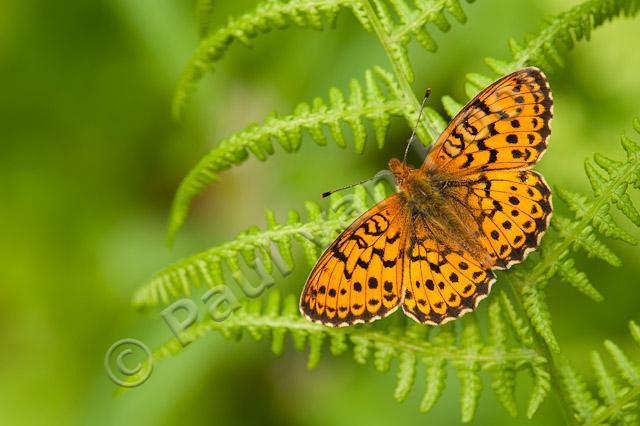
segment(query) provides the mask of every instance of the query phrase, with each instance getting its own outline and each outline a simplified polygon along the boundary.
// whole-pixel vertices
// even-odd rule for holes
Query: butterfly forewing
[[[332,326],[344,326],[364,322],[369,322],[387,315],[396,310],[400,302],[403,260],[403,252],[407,227],[406,211],[400,203],[399,194],[394,194],[367,211],[339,236],[323,254],[309,276],[300,300],[300,311],[310,320]]]
[[[434,145],[422,167],[436,170],[443,174],[462,175],[484,170],[528,168],[537,162],[546,149],[546,141],[550,133],[550,122],[552,118],[552,97],[547,81],[543,73],[536,68],[525,68],[502,78],[485,89],[469,102],[453,120]]]

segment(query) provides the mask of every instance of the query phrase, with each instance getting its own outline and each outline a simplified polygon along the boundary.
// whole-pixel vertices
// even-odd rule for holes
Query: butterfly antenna
[[[356,183],[336,189],[322,193],[320,198],[325,198],[336,192],[351,188],[355,186],[360,185],[367,182],[372,180],[377,179],[382,176],[392,174],[392,172],[388,170],[382,170],[372,177]]]
[[[417,128],[420,122],[426,102],[429,97],[431,93],[431,88],[427,88],[420,107],[418,118],[414,126],[411,136],[408,140],[405,150],[403,159],[403,163],[406,164],[407,157],[409,148],[416,134]]]

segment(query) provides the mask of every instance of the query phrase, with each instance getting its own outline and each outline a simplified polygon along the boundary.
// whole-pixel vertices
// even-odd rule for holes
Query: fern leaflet
[[[250,300],[225,321],[218,322],[208,318],[182,332],[181,340],[192,342],[214,330],[228,338],[239,339],[245,331],[256,340],[271,338],[271,350],[277,354],[283,353],[285,336],[290,333],[295,348],[300,351],[309,348],[308,367],[313,368],[318,364],[326,341],[333,356],[347,352],[351,343],[354,359],[361,364],[373,358],[374,367],[380,371],[388,370],[393,360],[398,359],[397,382],[394,394],[397,400],[402,401],[412,389],[419,366],[426,365],[427,388],[420,409],[427,412],[437,402],[445,386],[444,380],[448,366],[456,370],[461,384],[463,421],[471,421],[476,409],[478,398],[483,387],[480,371],[486,370],[492,373],[492,378],[514,375],[516,371],[526,368],[532,376],[534,383],[547,383],[542,387],[548,390],[548,376],[545,359],[537,354],[528,344],[532,339],[529,332],[521,339],[522,328],[517,332],[514,327],[504,327],[509,322],[500,309],[494,307],[509,299],[497,297],[492,302],[489,320],[492,328],[503,327],[504,338],[500,345],[493,345],[492,338],[486,339],[481,334],[474,317],[469,316],[456,323],[436,328],[428,328],[414,323],[406,326],[405,318],[399,315],[379,326],[368,327],[330,328],[311,323],[298,315],[297,298],[292,294],[281,300],[280,291],[271,290],[265,307],[261,299]],[[180,352],[183,348],[177,339],[172,339],[154,352],[154,361]],[[540,387],[534,387],[532,398],[539,398]]]
[[[293,114],[285,116],[273,114],[266,118],[262,125],[253,124],[223,140],[204,157],[188,174],[180,184],[173,201],[169,222],[168,239],[170,243],[186,218],[192,200],[213,182],[220,180],[219,172],[246,161],[250,153],[263,162],[274,153],[273,141],[277,141],[286,152],[296,152],[300,147],[305,131],[319,146],[328,144],[327,129],[338,146],[344,149],[347,145],[344,130],[345,125],[351,129],[356,152],[360,153],[364,151],[367,134],[365,118],[371,125],[378,147],[383,147],[388,126],[392,116],[402,116],[403,104],[399,99],[399,88],[389,73],[380,68],[376,67],[374,71],[369,70],[365,73],[364,84],[354,78],[351,82],[348,96],[335,87],[330,90],[328,103],[318,97],[310,104],[302,103],[297,106]]]

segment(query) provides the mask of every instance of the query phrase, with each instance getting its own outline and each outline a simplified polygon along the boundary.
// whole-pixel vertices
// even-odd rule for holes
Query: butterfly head
[[[392,172],[395,177],[397,184],[400,185],[410,174],[412,168],[402,161],[396,158],[392,158],[388,163],[390,171]]]

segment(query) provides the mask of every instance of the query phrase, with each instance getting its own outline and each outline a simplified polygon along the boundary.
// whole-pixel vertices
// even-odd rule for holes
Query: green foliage
[[[500,402],[511,415],[518,415],[515,395],[517,371],[526,367],[532,376],[533,386],[526,411],[529,418],[533,416],[551,388],[552,375],[546,366],[561,349],[552,330],[551,315],[545,301],[544,287],[555,275],[596,300],[603,300],[583,273],[576,270],[572,256],[577,249],[609,261],[615,255],[595,234],[594,220],[600,224],[598,229],[609,230],[616,226],[607,208],[613,205],[631,219],[635,210],[626,191],[631,187],[640,187],[640,146],[624,135],[622,139],[627,155],[627,160],[617,162],[597,154],[594,161],[601,169],[598,180],[590,179],[594,192],[593,197],[577,194],[561,196],[576,216],[572,219],[555,216],[562,225],[554,227],[541,247],[541,254],[534,262],[528,261],[517,271],[507,271],[503,276],[515,292],[526,318],[522,317],[503,292],[489,307],[489,333],[484,339],[473,316],[467,316],[455,338],[445,332],[426,337],[427,329],[420,326],[407,327],[396,324],[385,333],[386,339],[374,338],[366,326],[353,327],[345,331],[312,324],[299,316],[294,296],[280,309],[278,292],[272,292],[265,310],[254,300],[223,322],[208,320],[185,332],[185,339],[193,340],[209,331],[217,331],[227,336],[238,337],[244,329],[258,339],[270,330],[274,352],[281,353],[285,334],[291,333],[297,349],[302,351],[306,338],[309,342],[309,368],[314,367],[320,361],[322,344],[328,336],[331,353],[343,353],[352,341],[355,361],[365,363],[372,355],[377,371],[387,371],[393,359],[399,359],[397,387],[394,396],[400,401],[405,399],[414,384],[418,363],[425,365],[427,386],[420,408],[421,412],[430,410],[444,390],[448,364],[456,370],[461,386],[461,405],[462,421],[472,421],[483,386],[479,370],[491,370],[492,388]],[[134,305],[144,308],[170,303],[173,298],[191,294],[191,289],[204,283],[211,288],[228,283],[223,267],[236,283],[254,279],[260,268],[275,278],[274,259],[281,258],[289,269],[296,267],[291,243],[296,240],[301,245],[308,264],[312,265],[318,257],[318,246],[326,246],[336,234],[368,207],[386,195],[384,184],[378,184],[372,197],[360,186],[351,194],[331,197],[329,207],[324,212],[317,203],[307,202],[307,221],[302,221],[298,213],[290,210],[286,223],[278,225],[272,212],[267,212],[267,228],[262,231],[253,227],[231,241],[180,261],[157,274],[135,294]],[[602,410],[588,391],[582,378],[567,364],[555,369],[578,419],[600,418]],[[630,383],[640,382],[638,370],[612,342],[605,342],[623,378]],[[402,350],[410,338],[414,343],[426,341],[451,353],[452,348],[465,353],[465,357],[427,356],[423,352]],[[620,400],[610,395],[614,380],[605,376],[596,359],[593,365],[607,403],[614,405],[609,416],[620,417],[616,410]],[[513,341],[526,359],[483,355],[488,351],[505,354],[514,351]],[[162,356],[180,351],[176,340],[165,345],[159,352]],[[543,351],[532,333],[532,328],[537,332],[550,352]],[[640,397],[639,393],[624,394],[627,403]],[[640,342],[640,329],[632,324],[632,335]],[[616,237],[628,234],[617,231],[606,235]],[[640,120],[634,120],[634,126],[640,134]],[[286,313],[287,321],[277,315]],[[449,325],[438,328],[449,330]]]
[[[404,116],[410,125],[416,122],[419,103],[410,86],[413,76],[408,60],[407,46],[412,34],[429,52],[435,49],[425,25],[432,23],[443,31],[450,29],[445,10],[462,23],[466,18],[458,0],[422,0],[410,5],[403,0],[386,0],[400,18],[394,18],[383,0],[374,1],[375,7],[368,1],[314,1],[309,2],[293,1],[287,3],[273,0],[274,8],[263,5],[204,38],[197,53],[187,67],[176,92],[173,111],[181,110],[187,97],[206,69],[211,69],[213,63],[221,59],[229,44],[236,39],[248,43],[249,38],[276,28],[286,28],[289,22],[286,17],[297,16],[292,22],[304,26],[306,16],[317,16],[313,21],[320,24],[324,11],[345,7],[351,8],[365,29],[374,31],[385,49],[394,68],[395,77],[379,67],[375,67],[375,73],[389,92],[384,95],[370,70],[365,73],[364,97],[361,83],[353,79],[348,94],[336,88],[330,90],[330,106],[317,97],[311,104],[301,103],[291,115],[283,116],[272,114],[261,125],[255,124],[224,139],[199,162],[182,181],[174,198],[169,220],[168,239],[170,243],[185,221],[192,200],[214,182],[220,181],[219,172],[247,161],[250,152],[262,161],[273,154],[272,140],[277,140],[286,152],[293,152],[299,148],[305,128],[316,143],[326,144],[326,137],[322,127],[328,126],[338,146],[345,146],[350,137],[340,122],[347,122],[353,131],[354,145],[359,153],[364,147],[363,117],[373,122],[378,146],[382,147],[388,121],[391,116]],[[631,16],[637,14],[640,3],[636,0],[591,0],[577,6],[551,20],[537,36],[529,36],[525,47],[521,48],[512,40],[513,61],[508,63],[487,57],[487,63],[496,74],[506,74],[527,65],[546,65],[550,57],[559,58],[557,46],[564,45],[570,47],[606,21],[620,15]],[[423,142],[433,141],[446,126],[446,122],[434,109],[426,108],[422,123],[426,128],[419,126],[418,135]],[[467,74],[466,94],[470,98],[495,79],[476,73]],[[445,109],[451,117],[463,106],[447,96],[442,99]]]
[[[397,65],[409,82],[414,81],[414,74],[409,61],[408,45],[413,37],[426,50],[434,53],[437,49],[437,45],[431,36],[427,28],[427,24],[434,24],[440,31],[447,32],[451,26],[444,12],[448,12],[460,23],[466,23],[466,16],[459,0],[429,0],[416,1],[412,4],[404,0],[374,0],[361,2],[368,13],[366,17],[379,35],[383,45],[392,59],[393,63]],[[391,13],[389,6],[394,10]],[[470,3],[474,0],[466,0]]]
[[[499,278],[508,284],[508,293],[493,294],[488,303],[488,332],[483,333],[476,314],[437,329],[419,326],[398,315],[377,324],[334,329],[311,323],[299,315],[295,294],[282,299],[279,291],[270,291],[265,307],[258,298],[245,303],[224,322],[207,319],[183,332],[189,342],[214,331],[234,339],[247,333],[258,340],[269,337],[273,353],[283,353],[287,334],[297,350],[309,349],[308,367],[312,368],[319,363],[326,345],[334,356],[351,351],[356,362],[365,363],[371,358],[376,369],[384,373],[397,360],[397,384],[394,394],[399,402],[406,398],[423,368],[426,388],[419,410],[430,411],[445,390],[448,374],[454,369],[460,383],[461,418],[465,423],[473,420],[486,376],[490,376],[491,389],[509,414],[518,415],[516,396],[519,371],[527,370],[532,383],[525,414],[531,419],[550,391],[557,393],[568,423],[633,424],[640,394],[640,374],[637,365],[611,341],[604,342],[618,372],[612,375],[597,352],[592,353],[592,364],[599,392],[595,397],[587,382],[562,356],[546,300],[546,285],[553,279],[562,280],[597,302],[604,299],[584,272],[577,269],[576,256],[582,253],[620,267],[621,260],[603,240],[603,236],[635,245],[636,239],[613,218],[612,206],[639,228],[640,216],[629,195],[630,188],[640,188],[640,145],[623,135],[624,160],[614,160],[599,154],[585,162],[585,171],[593,193],[588,195],[557,187],[553,192],[569,209],[570,216],[556,215],[539,251],[518,268],[501,273]],[[285,152],[296,152],[306,137],[323,146],[328,145],[328,133],[341,149],[352,143],[356,152],[361,153],[371,133],[382,148],[391,116],[403,116],[410,125],[416,121],[419,102],[410,87],[413,77],[407,49],[412,38],[428,51],[436,50],[428,28],[429,23],[446,32],[450,27],[445,11],[461,22],[467,21],[459,0],[351,0],[270,1],[213,32],[208,29],[211,2],[199,2],[202,43],[185,71],[175,96],[174,111],[178,114],[205,70],[211,70],[235,39],[247,45],[261,33],[294,25],[319,29],[334,23],[340,9],[351,9],[364,29],[375,34],[387,54],[394,73],[375,66],[365,72],[364,80],[352,80],[347,93],[332,87],[328,102],[320,99],[298,105],[290,116],[273,115],[221,141],[184,178],[173,201],[168,238],[172,239],[186,218],[191,201],[211,183],[220,179],[220,172],[243,163],[251,154],[263,161],[275,154],[274,141],[278,142]],[[315,263],[321,247],[360,213],[385,194],[380,185],[372,198],[361,187],[345,198],[334,196],[325,212],[315,203],[306,203],[307,219],[290,210],[286,223],[277,223],[272,212],[267,212],[267,229],[251,228],[231,241],[183,260],[160,272],[135,293],[134,306],[145,308],[166,304],[204,284],[210,287],[250,281],[264,272],[276,280],[274,265],[281,259],[286,268],[296,268],[292,243],[298,242],[309,264]],[[618,16],[635,16],[640,7],[636,0],[588,0],[548,21],[537,36],[528,36],[523,47],[511,40],[513,59],[509,62],[488,58],[487,63],[494,72],[503,74],[528,65],[539,65],[545,68],[562,63],[559,49],[589,37],[592,30]],[[424,142],[433,141],[447,123],[436,111],[427,108],[417,133]],[[467,75],[466,93],[470,98],[494,78],[473,72]],[[183,351],[178,340],[169,341],[155,353],[160,358]],[[445,111],[453,117],[463,105],[447,95],[442,100]],[[631,322],[632,337],[640,342],[640,329]],[[640,134],[640,120],[634,120],[634,129]]]
[[[318,97],[311,104],[302,103],[297,106],[293,114],[279,117],[275,112],[265,119],[262,125],[253,124],[223,140],[202,159],[189,173],[181,183],[174,198],[170,219],[169,239],[171,240],[186,218],[191,201],[211,183],[220,180],[219,172],[246,161],[250,153],[263,162],[275,152],[272,142],[277,141],[285,152],[296,152],[300,148],[305,132],[319,145],[325,145],[329,142],[325,130],[328,129],[333,139],[339,147],[345,148],[348,140],[353,140],[354,148],[357,153],[363,153],[367,136],[365,118],[371,125],[377,144],[380,148],[384,145],[387,128],[391,117],[400,115],[404,105],[398,98],[399,89],[392,75],[377,66],[374,71],[366,70],[364,84],[356,79],[351,80],[348,95],[334,87],[329,92],[329,103]],[[345,126],[351,129],[351,137],[345,135]]]
[[[506,74],[529,65],[533,65],[548,69],[555,65],[562,65],[563,63],[559,49],[573,47],[574,43],[583,40],[589,40],[592,31],[606,22],[620,16],[629,17],[637,15],[640,4],[637,0],[590,0],[580,4],[546,22],[537,36],[530,35],[525,38],[525,46],[521,46],[514,38],[509,41],[514,61],[508,63],[491,58],[487,58],[487,63],[497,74]]]
[[[261,33],[266,33],[275,29],[282,29],[294,24],[303,27],[310,27],[316,29],[322,29],[325,23],[331,24],[340,10],[349,6],[353,2],[346,0],[293,0],[285,3],[279,0],[269,0],[258,5],[254,11],[245,14],[237,18],[229,18],[227,25],[213,32],[208,31],[201,41],[197,51],[186,68],[179,82],[173,104],[174,115],[179,116],[196,83],[202,78],[205,72],[213,70],[214,64],[222,59],[227,50],[233,42],[237,41],[247,46],[252,46],[252,39],[256,37]],[[206,9],[210,6],[210,2],[202,1],[200,11],[201,32],[203,22],[207,28],[210,17]]]
[[[640,365],[631,361],[627,355],[614,343],[608,340],[603,343],[612,360],[612,364],[618,372],[614,372],[607,368],[600,354],[596,351],[591,352],[591,363],[597,383],[597,398],[588,390],[582,378],[568,365],[563,366],[562,371],[563,385],[571,401],[575,420],[581,424],[589,425],[608,424],[621,424],[625,425],[636,424],[639,416],[640,382]],[[638,327],[632,320],[629,325],[632,334],[637,333]]]
[[[517,370],[527,370],[535,383],[548,383],[546,360],[538,355],[531,345],[533,337],[529,331],[518,326],[523,320],[519,317],[514,323],[508,318],[513,312],[505,316],[500,307],[502,303],[509,303],[507,298],[496,297],[491,303],[489,320],[491,336],[483,336],[473,315],[456,322],[437,328],[427,328],[396,315],[395,322],[388,321],[380,324],[342,328],[331,328],[309,322],[298,314],[298,300],[293,294],[283,298],[277,289],[269,293],[266,303],[259,299],[245,301],[242,307],[225,320],[220,322],[208,318],[184,331],[181,336],[183,340],[192,342],[212,331],[217,332],[230,339],[239,339],[245,333],[257,340],[270,339],[271,350],[278,355],[283,354],[286,336],[290,335],[296,350],[309,349],[307,366],[311,369],[317,365],[327,345],[331,354],[338,355],[351,351],[356,362],[364,364],[372,359],[374,368],[381,372],[386,372],[397,359],[397,382],[394,394],[398,401],[404,400],[412,388],[419,370],[424,366],[427,387],[420,407],[420,411],[428,411],[437,402],[444,389],[448,369],[456,370],[461,386],[461,417],[466,423],[473,418],[483,384],[482,370],[490,373],[493,388],[509,401],[502,404],[512,404],[511,410],[516,410],[513,393],[507,396],[502,388],[506,380],[514,383]],[[173,339],[158,349],[153,356],[157,360],[181,352],[183,348],[177,339]],[[540,387],[534,386],[530,399],[537,401],[540,397]],[[493,344],[499,327],[500,345]],[[513,385],[509,385],[506,392],[513,392]]]
[[[390,49],[394,58],[409,78],[413,80],[413,72],[409,64],[407,46],[413,36],[427,51],[435,51],[437,47],[426,25],[433,24],[441,31],[448,31],[450,27],[445,12],[449,13],[460,22],[466,22],[466,17],[459,0],[415,0],[411,2],[400,0],[268,0],[258,4],[254,10],[246,13],[238,18],[230,18],[227,25],[211,33],[208,29],[211,6],[211,0],[200,0],[199,5],[200,29],[203,36],[198,49],[184,71],[177,88],[172,110],[176,116],[180,115],[197,82],[201,79],[206,71],[212,71],[215,63],[221,60],[232,43],[236,40],[248,47],[252,46],[252,40],[260,35],[277,29],[282,30],[294,25],[303,28],[312,28],[318,30],[335,25],[338,13],[343,9],[350,9],[365,30],[372,31],[374,24],[382,25],[388,38],[385,42],[385,47]]]
[[[367,1],[324,0],[283,2],[274,0],[258,6],[255,10],[236,20],[231,19],[228,25],[205,37],[201,42],[200,47],[187,67],[178,86],[174,102],[174,113],[178,116],[194,86],[207,69],[212,69],[213,63],[221,59],[231,42],[236,39],[250,46],[250,39],[275,28],[286,28],[290,23],[322,29],[323,18],[333,20],[340,9],[347,7],[353,11],[366,30],[375,29],[387,51],[398,65],[397,70],[403,77],[399,81],[380,67],[374,67],[374,72],[366,70],[364,87],[357,78],[352,80],[347,94],[334,86],[329,92],[329,105],[319,97],[309,103],[300,103],[290,115],[282,116],[272,113],[261,125],[253,124],[223,140],[192,169],[181,183],[174,199],[169,221],[168,239],[170,243],[186,219],[191,201],[212,183],[219,180],[219,172],[247,161],[250,152],[263,161],[274,153],[273,140],[278,141],[285,152],[294,152],[299,149],[305,129],[316,143],[324,146],[328,141],[323,127],[327,127],[339,147],[346,147],[345,123],[351,129],[356,152],[363,152],[366,138],[365,118],[372,123],[378,147],[383,147],[387,127],[391,116],[404,116],[412,126],[416,121],[418,105],[408,85],[414,78],[409,64],[407,46],[412,36],[431,52],[437,48],[428,32],[427,24],[434,23],[441,31],[447,31],[450,26],[445,14],[446,10],[462,23],[467,20],[458,0],[422,0],[410,5],[403,0],[388,0],[400,22],[396,21],[384,1],[377,0],[374,7]],[[443,121],[433,109],[427,109],[424,119],[430,127],[426,134],[420,128],[418,134],[423,141],[433,140],[444,127]],[[387,89],[385,95],[376,76]],[[208,2],[203,2],[201,9],[207,9]],[[201,15],[201,22],[208,22],[208,18]]]
[[[582,250],[590,257],[596,257],[614,266],[620,266],[621,262],[617,255],[602,241],[599,234],[632,244],[636,243],[635,239],[618,225],[609,211],[613,205],[636,226],[640,225],[637,219],[638,213],[631,200],[627,190],[640,187],[640,145],[626,136],[622,136],[622,145],[628,157],[623,161],[614,160],[599,154],[595,155],[593,161],[586,159],[585,170],[593,191],[593,197],[556,187],[555,193],[568,207],[575,217],[571,218],[564,217],[556,213],[552,220],[552,231],[540,249],[541,254],[536,259],[536,263],[528,262],[524,271],[517,273],[517,282],[521,292],[527,313],[534,326],[552,350],[558,351],[559,347],[551,329],[551,320],[542,290],[552,277],[556,276],[589,297],[597,301],[602,301],[602,296],[592,285],[585,274],[575,267],[574,254]],[[634,130],[640,135],[640,120],[634,119]]]
[[[299,213],[292,209],[288,211],[286,223],[277,223],[274,213],[270,209],[266,211],[267,227],[264,231],[254,226],[248,229],[233,240],[184,259],[159,272],[137,291],[133,299],[134,306],[138,308],[146,308],[168,303],[175,298],[191,295],[191,289],[201,287],[203,282],[209,289],[225,283],[225,268],[235,282],[241,283],[247,280],[255,280],[256,274],[251,275],[250,270],[260,275],[266,274],[275,277],[274,258],[281,259],[284,264],[281,269],[290,269],[294,267],[292,245],[294,241],[300,244],[305,254],[309,265],[313,265],[319,256],[318,244],[328,245],[331,237],[347,226],[374,201],[379,200],[386,194],[382,183],[375,188],[373,196],[368,195],[363,187],[358,187],[347,197],[336,194],[330,198],[330,203],[326,211],[322,211],[319,205],[311,200],[306,203],[307,221],[302,221]]]

